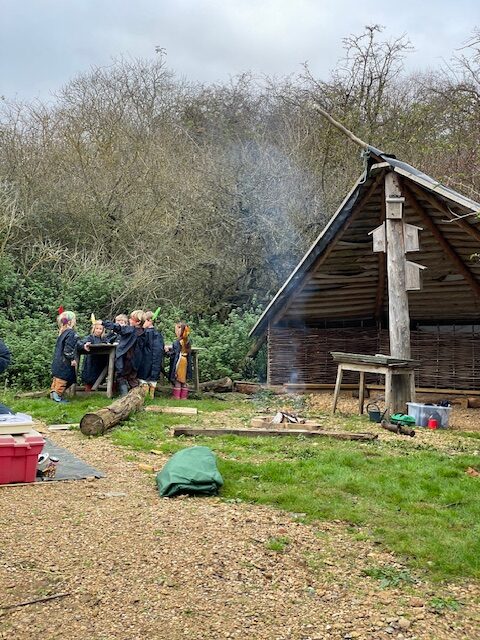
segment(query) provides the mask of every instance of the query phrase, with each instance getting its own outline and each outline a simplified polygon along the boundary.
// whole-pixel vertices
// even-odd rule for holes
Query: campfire
[[[298,424],[305,424],[306,420],[302,418],[295,414],[283,411],[278,411],[271,420],[271,424],[291,423]]]

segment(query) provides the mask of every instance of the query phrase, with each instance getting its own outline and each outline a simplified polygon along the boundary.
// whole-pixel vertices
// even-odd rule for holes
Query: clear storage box
[[[409,402],[407,403],[408,409],[408,415],[412,416],[415,420],[415,425],[422,427],[427,427],[429,418],[433,418],[437,420],[439,428],[448,428],[449,416],[452,407],[447,407],[436,405]]]

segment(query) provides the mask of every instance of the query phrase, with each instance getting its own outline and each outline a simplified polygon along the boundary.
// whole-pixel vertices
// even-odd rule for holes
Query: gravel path
[[[75,432],[53,434],[54,441],[108,474],[101,480],[0,488],[0,639],[11,640],[74,640],[199,639],[247,638],[275,640],[366,639],[431,640],[480,638],[479,584],[441,586],[423,583],[392,589],[380,589],[379,582],[362,574],[362,568],[386,564],[401,567],[396,559],[371,543],[356,540],[339,521],[311,526],[296,522],[295,515],[255,506],[227,503],[215,498],[160,499],[156,491],[153,475],[141,470],[137,461],[128,461],[128,452],[114,445],[107,439],[88,439]],[[436,595],[452,597],[463,604],[459,610],[435,613],[427,603]],[[65,598],[7,610],[1,606],[58,593],[69,593]],[[283,553],[269,550],[266,543],[273,537],[291,540]],[[161,466],[167,458],[146,454],[138,456],[143,463]]]

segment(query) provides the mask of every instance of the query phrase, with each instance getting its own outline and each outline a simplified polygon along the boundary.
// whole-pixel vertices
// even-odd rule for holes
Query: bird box
[[[402,219],[403,213],[403,205],[405,201],[405,197],[393,196],[388,196],[386,199],[386,219]]]
[[[410,252],[419,251],[419,231],[423,230],[422,228],[417,226],[405,223],[404,226],[404,234],[405,252]]]
[[[382,223],[380,226],[368,233],[368,235],[372,235],[373,239],[373,252],[386,252],[386,236],[385,223]]]
[[[405,263],[405,282],[407,291],[416,290],[421,290],[422,286],[421,285],[420,271],[427,268],[424,266],[408,260]]]

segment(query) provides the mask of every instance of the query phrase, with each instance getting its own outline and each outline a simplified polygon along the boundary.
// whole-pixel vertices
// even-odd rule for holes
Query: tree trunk
[[[81,420],[80,425],[81,432],[85,435],[102,435],[108,430],[127,418],[132,412],[137,411],[143,407],[145,395],[147,390],[146,386],[140,386],[130,390],[126,396],[120,398],[107,407],[98,410],[94,412],[85,414]]]
[[[199,391],[204,392],[208,391],[223,392],[228,392],[233,390],[233,381],[228,377],[223,377],[225,378],[200,383],[199,387]]]

